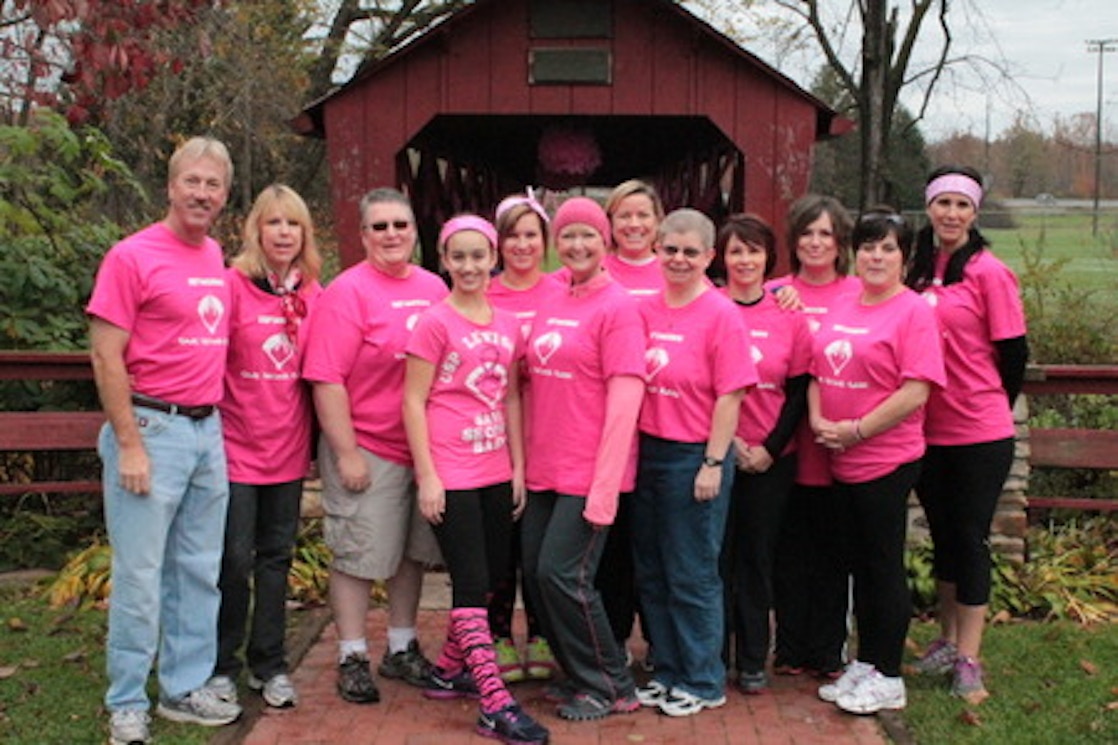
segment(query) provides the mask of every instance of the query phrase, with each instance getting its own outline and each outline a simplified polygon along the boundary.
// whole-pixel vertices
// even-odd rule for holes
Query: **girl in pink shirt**
[[[231,702],[237,699],[236,681],[244,665],[238,656],[245,640],[249,609],[253,609],[246,653],[250,688],[261,692],[267,705],[277,707],[295,706],[298,697],[289,677],[284,647],[287,576],[298,526],[303,483],[310,462],[312,418],[310,392],[299,373],[307,319],[322,291],[317,279],[321,265],[309,210],[300,196],[286,185],[270,185],[259,195],[244,223],[244,244],[226,274],[231,296],[229,311],[229,344],[224,397],[220,405],[231,484],[220,582],[222,598],[218,623],[218,656],[209,687]]]
[[[771,227],[754,215],[734,215],[721,228],[714,246],[727,275],[726,294],[736,303],[750,333],[752,358],[759,374],[759,385],[744,399],[734,442],[734,457],[737,465],[723,555],[725,578],[732,607],[732,632],[739,689],[748,694],[761,693],[768,685],[765,667],[771,640],[770,618],[773,602],[773,569],[781,526],[796,470],[796,446],[794,435],[805,417],[811,338],[804,313],[782,310],[773,295],[762,286],[776,265],[776,239]]]
[[[1016,277],[992,252],[975,225],[982,196],[981,175],[968,167],[948,166],[932,172],[926,186],[926,211],[930,224],[918,233],[916,258],[907,282],[932,304],[943,341],[947,383],[943,389],[931,392],[925,424],[928,450],[917,492],[926,514],[933,539],[941,634],[927,649],[915,669],[928,674],[952,674],[952,692],[975,705],[987,697],[979,655],[990,591],[991,559],[987,541],[990,525],[1014,456],[1014,425],[1012,406],[1021,387],[1028,354],[1025,320]]]
[[[831,559],[849,570],[853,578],[854,605],[858,630],[858,656],[837,680],[818,689],[820,697],[851,713],[867,714],[906,706],[906,693],[900,667],[910,610],[904,554],[908,494],[916,482],[924,449],[923,407],[931,388],[944,384],[943,362],[934,317],[926,303],[903,284],[903,271],[912,251],[912,232],[900,214],[886,208],[862,214],[852,233],[861,292],[847,297],[835,306],[814,338],[808,396],[811,426],[819,442],[830,451],[835,481],[831,496],[841,509],[840,521],[831,528],[847,540],[846,550]]]
[[[774,672],[779,675],[799,674],[808,669],[825,678],[838,677],[844,664],[844,649],[848,635],[848,575],[832,558],[842,549],[833,527],[838,517],[830,491],[832,482],[828,452],[816,441],[805,418],[796,434],[796,479],[787,504],[774,567],[774,608],[776,619]],[[810,194],[798,199],[789,210],[786,239],[793,274],[765,283],[783,302],[783,287],[791,288],[798,297],[795,306],[805,315],[810,333],[816,333],[840,298],[861,288],[858,279],[849,275],[852,220],[842,204],[830,196]]]
[[[527,194],[512,195],[501,201],[496,208],[496,225],[502,271],[489,283],[488,298],[495,307],[515,313],[525,341],[530,334],[533,320],[547,296],[560,290],[562,283],[542,270],[547,250],[549,217],[530,189]],[[552,677],[557,665],[541,626],[531,594],[521,587],[527,635],[523,662],[512,636],[513,618],[518,581],[523,582],[520,522],[514,522],[512,530],[512,548],[505,572],[493,578],[494,590],[489,602],[489,624],[494,637],[498,664],[505,682],[518,682],[527,678],[546,679]],[[528,391],[526,385],[521,389],[522,408],[527,409]],[[531,444],[525,441],[525,452],[531,452]]]
[[[603,548],[616,513],[619,493],[632,488],[632,473],[626,473],[641,397],[644,345],[635,301],[603,271],[602,264],[609,242],[609,220],[594,200],[576,196],[559,207],[553,223],[553,235],[569,284],[545,299],[535,320],[526,351],[531,390],[528,429],[532,449],[527,458],[527,484],[531,494],[522,527],[525,573],[549,642],[571,685],[562,693],[558,714],[568,720],[596,719],[637,709],[634,680],[616,643],[594,582]]]
[[[745,390],[758,382],[750,353],[748,331],[735,305],[708,284],[705,273],[714,258],[714,226],[703,213],[683,208],[670,213],[660,225],[656,251],[665,279],[665,291],[642,302],[640,309],[647,337],[645,398],[640,417],[639,476],[633,511],[634,559],[643,623],[656,653],[653,679],[638,691],[639,701],[670,716],[689,716],[725,704],[725,665],[722,658],[724,631],[723,588],[719,573],[719,560],[729,506],[734,469],[730,451]]]
[[[507,690],[498,667],[486,607],[493,580],[507,568],[513,521],[525,507],[524,460],[517,368],[523,344],[518,322],[511,313],[494,309],[485,293],[496,260],[497,231],[489,222],[475,215],[460,215],[444,223],[438,242],[441,260],[453,283],[449,298],[425,312],[419,319],[408,343],[403,416],[414,461],[420,511],[433,526],[452,582],[453,607],[450,612],[447,636],[425,695],[432,698],[480,697],[479,732],[510,743],[546,743],[549,733],[525,712]]]

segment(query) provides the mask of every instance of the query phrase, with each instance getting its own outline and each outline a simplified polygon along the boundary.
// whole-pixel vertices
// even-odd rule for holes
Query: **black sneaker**
[[[344,700],[355,703],[374,703],[380,701],[380,696],[370,670],[370,663],[367,657],[357,654],[350,654],[340,663],[337,685],[338,693]]]
[[[377,671],[382,677],[403,680],[411,685],[426,689],[434,666],[424,657],[419,648],[417,640],[412,640],[406,650],[392,654],[387,649]]]
[[[499,740],[507,745],[546,745],[549,738],[549,731],[533,719],[515,702],[493,713],[482,712],[477,720],[476,731],[480,735]]]
[[[447,675],[440,669],[436,667],[428,677],[423,693],[426,698],[438,700],[447,700],[463,698],[479,698],[480,694],[469,671],[465,668],[457,674],[452,676]]]

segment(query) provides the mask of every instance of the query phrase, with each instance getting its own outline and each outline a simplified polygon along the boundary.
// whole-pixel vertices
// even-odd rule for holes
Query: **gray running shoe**
[[[217,698],[230,703],[238,704],[238,693],[236,684],[230,676],[224,675],[215,675],[208,680],[205,685]]]
[[[157,713],[164,718],[172,721],[197,724],[205,726],[222,726],[235,721],[240,715],[242,710],[239,705],[225,701],[217,697],[213,691],[203,686],[176,700],[161,700],[157,708]]]
[[[147,745],[150,741],[149,729],[150,717],[146,711],[134,709],[112,711],[110,718],[110,745]]]
[[[294,686],[288,675],[284,673],[279,673],[265,680],[258,678],[254,675],[250,675],[248,679],[248,686],[251,690],[260,692],[266,704],[274,708],[291,708],[298,704],[298,696]]]
[[[350,654],[339,665],[339,672],[337,686],[338,693],[344,700],[355,703],[374,703],[380,700],[379,692],[373,679],[368,658],[363,655],[355,654]]]
[[[377,671],[382,677],[403,680],[409,684],[424,689],[428,688],[428,680],[435,666],[423,656],[416,640],[412,640],[406,650],[392,654],[387,649]]]

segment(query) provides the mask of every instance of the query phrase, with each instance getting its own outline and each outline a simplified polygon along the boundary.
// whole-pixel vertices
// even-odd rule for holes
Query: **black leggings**
[[[511,539],[513,505],[511,483],[505,483],[469,490],[446,490],[446,507],[441,524],[432,525],[452,582],[452,604],[454,608],[485,608],[493,588],[492,583],[502,576],[508,564]]]
[[[970,445],[948,446],[927,446],[922,475],[917,486],[917,494],[926,514],[934,545],[934,572],[938,580],[956,585],[956,599],[961,605],[980,606],[988,602],[991,583],[991,561],[988,537],[991,522],[1013,459],[1014,438]]]

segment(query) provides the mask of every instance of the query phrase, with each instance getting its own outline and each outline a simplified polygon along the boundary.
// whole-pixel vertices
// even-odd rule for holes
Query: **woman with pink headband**
[[[517,368],[523,352],[523,339],[515,315],[493,308],[485,294],[496,259],[497,232],[491,223],[475,215],[461,215],[446,221],[437,240],[441,261],[453,284],[449,296],[420,315],[407,345],[403,417],[415,466],[419,510],[432,526],[453,584],[447,637],[424,694],[433,699],[479,698],[480,712],[476,728],[479,734],[517,745],[547,742],[548,731],[532,719],[512,697],[500,675],[488,621],[487,600],[493,581],[507,567],[513,521],[525,507],[524,460]]]
[[[979,655],[990,589],[991,560],[987,540],[990,524],[1013,458],[1015,433],[1012,405],[1021,389],[1028,353],[1025,319],[1015,274],[989,250],[989,244],[975,226],[983,194],[981,175],[971,168],[951,166],[935,170],[926,185],[926,212],[931,223],[919,232],[915,259],[906,283],[925,296],[934,309],[943,340],[947,385],[932,392],[927,404],[925,431],[928,447],[917,492],[926,514],[933,539],[941,636],[930,645],[915,666],[922,673],[953,676],[952,692],[975,705],[987,697]]]
[[[496,307],[516,314],[525,340],[545,295],[561,289],[561,283],[542,269],[547,249],[549,216],[530,188],[525,194],[510,195],[498,204],[495,215],[501,271],[490,283],[487,293],[490,302]],[[543,633],[531,594],[524,590],[521,556],[520,525],[518,520],[513,526],[509,560],[502,575],[493,578],[494,590],[489,602],[489,623],[494,636],[498,665],[505,682],[518,682],[528,678],[538,680],[551,678],[557,667],[550,645]],[[527,632],[523,661],[512,636],[513,618],[519,575]],[[526,386],[521,392],[526,411],[528,392]],[[531,451],[527,442],[524,450]]]

